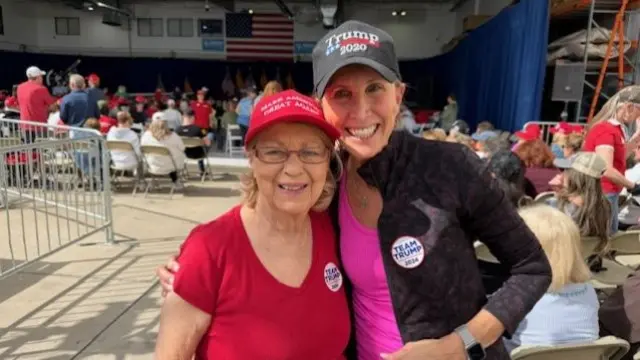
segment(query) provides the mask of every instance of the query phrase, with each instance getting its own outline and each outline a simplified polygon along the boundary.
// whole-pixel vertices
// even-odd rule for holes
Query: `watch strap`
[[[466,324],[457,328],[455,331],[460,337],[464,343],[465,349],[469,350],[468,349],[478,344],[478,343],[471,333],[470,333]]]

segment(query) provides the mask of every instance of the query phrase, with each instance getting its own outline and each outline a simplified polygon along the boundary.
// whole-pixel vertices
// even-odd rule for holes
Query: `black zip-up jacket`
[[[383,200],[383,208],[377,226],[384,265],[398,327],[404,342],[441,338],[451,333],[459,326],[465,324],[484,308],[500,320],[509,336],[548,288],[551,281],[551,268],[539,243],[479,158],[467,148],[457,144],[425,140],[403,132],[394,132],[387,146],[376,156],[362,165],[358,172],[367,183],[380,190]],[[478,267],[473,244],[476,239],[485,243],[500,262],[510,270],[511,276],[497,292],[487,299]],[[403,249],[394,248],[394,242],[404,237],[417,239],[422,248],[408,245],[406,254],[416,262],[396,262]],[[487,359],[511,359],[500,340],[486,349]],[[331,211],[336,229],[339,233],[337,210],[339,196],[335,196]],[[354,356],[351,348],[350,359]]]

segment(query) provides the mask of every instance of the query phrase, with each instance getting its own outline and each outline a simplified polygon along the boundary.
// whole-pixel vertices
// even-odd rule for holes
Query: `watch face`
[[[467,349],[470,360],[485,360],[486,355],[484,350],[480,344],[477,344]]]

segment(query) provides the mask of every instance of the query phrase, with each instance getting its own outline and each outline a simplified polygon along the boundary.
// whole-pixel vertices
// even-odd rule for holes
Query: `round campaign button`
[[[336,292],[341,288],[343,281],[341,272],[335,264],[331,262],[328,262],[324,269],[324,279],[327,286],[331,291]]]
[[[402,236],[393,243],[391,251],[394,261],[400,266],[404,268],[411,269],[417,267],[423,262],[425,255],[425,249],[418,239],[408,236]]]

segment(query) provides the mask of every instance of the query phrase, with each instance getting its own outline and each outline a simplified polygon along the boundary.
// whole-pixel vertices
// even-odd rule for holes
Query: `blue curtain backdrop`
[[[505,9],[488,22],[472,32],[451,52],[425,61],[421,64],[424,70],[433,76],[434,86],[443,100],[447,96],[446,92],[455,94],[459,103],[459,118],[464,119],[473,127],[480,121],[490,120],[497,128],[511,131],[521,129],[526,122],[540,119],[548,40],[549,12],[549,1],[537,0],[522,0],[517,4]]]

